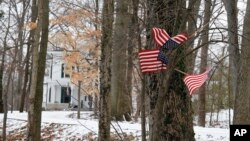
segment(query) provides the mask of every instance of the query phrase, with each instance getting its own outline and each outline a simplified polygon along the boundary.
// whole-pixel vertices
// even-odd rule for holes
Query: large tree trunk
[[[41,140],[40,136],[41,130],[41,118],[42,106],[43,86],[44,74],[46,61],[47,47],[48,40],[49,10],[49,1],[47,0],[38,0],[38,26],[36,30],[36,34],[34,40],[35,40],[33,48],[33,53],[32,58],[33,56],[32,77],[32,81],[30,93],[30,104],[28,116],[28,140],[31,141],[39,141]]]
[[[250,1],[247,1],[247,7],[245,16],[244,21],[243,33],[241,54],[240,61],[241,62],[240,69],[239,74],[240,72],[239,79],[239,90],[237,94],[236,93],[235,104],[235,108],[233,124],[250,124],[250,86],[249,88],[250,82],[250,43],[249,39],[250,35],[250,18],[249,20],[250,12]]]
[[[121,0],[117,0],[115,24],[114,27],[113,47],[112,58],[112,77],[111,81],[112,85],[111,90],[111,116],[120,121],[124,120],[123,117],[124,115],[131,114],[131,108],[129,102],[130,104],[130,97],[127,92],[126,90],[126,86],[127,86],[126,82],[127,58],[127,53],[128,41],[127,37],[128,31],[128,1]]]
[[[204,45],[201,49],[201,58],[200,71],[201,73],[206,71],[207,67],[207,61],[208,51],[209,43],[208,45],[209,37],[209,26],[205,26],[209,23],[211,15],[211,7],[212,1],[210,0],[208,0],[206,1],[205,2],[204,19],[203,23],[204,31],[202,35],[201,34],[202,45]],[[206,88],[204,83],[203,86],[200,88],[199,95],[198,120],[198,125],[204,127],[205,127],[206,109]]]
[[[237,94],[239,89],[238,87],[239,65],[239,57],[240,57],[238,41],[238,31],[237,8],[237,0],[233,0],[227,1],[223,0],[225,7],[227,11],[228,23],[228,34],[229,40],[228,38],[229,44],[228,50],[229,52],[229,87],[229,94],[230,94],[236,97],[235,99],[234,112],[234,117],[233,122],[236,124],[238,122],[237,119],[240,118],[241,114],[240,116],[241,109],[238,108],[242,107],[241,102],[238,97],[241,95]]]
[[[101,141],[109,141],[110,139],[110,130],[111,112],[110,105],[111,85],[111,69],[112,41],[113,20],[114,7],[114,3],[113,0],[105,0],[103,4],[102,21],[102,30],[101,49],[101,53],[100,74],[100,90],[99,111],[99,127],[98,136],[99,136],[98,140]]]
[[[191,99],[186,90],[186,87],[183,81],[183,75],[178,72],[174,71],[175,67],[185,72],[186,69],[185,64],[185,59],[181,57],[185,54],[185,50],[183,46],[179,46],[177,50],[168,52],[169,63],[167,71],[160,73],[154,73],[150,74],[150,78],[147,84],[150,89],[149,93],[150,101],[150,135],[150,141],[166,141],[171,140],[194,141],[194,137],[191,102]],[[160,27],[166,29],[170,36],[174,35],[185,29],[187,15],[184,13],[189,13],[183,9],[186,1],[181,1],[169,0],[165,1],[161,0],[148,0],[148,6],[147,33],[147,39],[149,39],[150,34],[149,30],[153,27]],[[147,45],[151,48],[153,44],[149,41]]]

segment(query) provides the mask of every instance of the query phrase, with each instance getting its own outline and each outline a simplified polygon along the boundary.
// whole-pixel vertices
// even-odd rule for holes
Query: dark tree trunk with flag
[[[161,44],[170,47],[170,48],[163,49],[163,53],[167,56],[168,65],[167,63],[167,70],[159,72],[153,72],[145,74],[147,78],[146,87],[149,87],[147,92],[150,99],[150,121],[149,125],[150,131],[150,141],[194,141],[194,133],[193,128],[192,117],[191,98],[183,81],[184,75],[181,73],[174,70],[178,69],[184,72],[186,68],[185,63],[185,47],[182,45],[171,44]],[[185,4],[186,1],[178,0],[147,0],[147,7],[149,8],[147,12],[148,17],[147,22],[147,48],[155,48],[153,38],[150,31],[154,27],[165,29],[170,36],[172,37],[185,30],[188,13],[185,9],[186,5]],[[171,38],[171,43],[174,39],[176,38]]]

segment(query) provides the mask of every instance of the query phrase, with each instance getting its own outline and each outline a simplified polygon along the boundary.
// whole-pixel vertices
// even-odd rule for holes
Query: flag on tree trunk
[[[151,72],[155,72],[163,70],[166,70],[167,68],[166,64],[162,63],[162,61],[158,60],[158,58],[160,50],[158,49],[155,49],[151,50],[143,50],[139,52],[139,57],[140,65],[142,73]]]
[[[156,44],[166,49],[172,49],[174,48],[188,39],[187,36],[187,34],[183,33],[177,35],[173,37],[170,37],[167,32],[163,29],[158,28],[154,27],[153,29],[152,27],[152,36]]]
[[[210,69],[207,70],[204,73],[200,74],[192,75],[188,75],[184,78],[184,82],[188,88],[191,96],[194,91],[195,90],[203,85],[205,82],[207,80]]]
[[[162,47],[166,42],[167,41],[171,38],[170,37],[167,32],[163,29],[157,28],[152,28],[152,36],[156,44],[157,44]]]

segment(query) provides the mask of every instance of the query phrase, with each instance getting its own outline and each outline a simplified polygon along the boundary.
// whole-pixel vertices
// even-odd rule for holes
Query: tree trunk
[[[22,112],[23,112],[24,108],[25,98],[26,96],[29,76],[30,57],[30,47],[34,39],[35,29],[33,29],[30,31],[29,40],[28,38],[28,43],[27,52],[25,60],[25,70],[23,86],[22,91],[20,104],[19,111]],[[35,23],[36,20],[38,15],[37,6],[36,7],[35,2],[33,2],[31,9],[32,9],[31,16],[31,22]],[[33,0],[35,1],[37,0]]]
[[[7,140],[6,135],[7,122],[8,106],[8,96],[10,85],[9,86],[10,82],[12,73],[14,70],[14,62],[16,62],[16,58],[17,54],[15,54],[15,56],[12,62],[8,71],[7,82],[4,92],[4,110],[3,125],[3,141],[6,141]]]
[[[205,72],[207,68],[207,61],[208,51],[209,43],[208,45],[209,37],[209,26],[205,26],[209,23],[211,15],[211,9],[210,11],[212,4],[211,6],[212,2],[211,0],[207,0],[206,2],[205,0],[204,20],[203,24],[204,30],[204,31],[201,37],[202,42],[202,46],[204,43],[204,45],[201,49],[201,60],[200,69],[200,73]],[[199,93],[199,97],[198,102],[199,100],[198,120],[198,125],[204,127],[205,127],[206,120],[205,122],[206,114],[206,89],[205,82],[200,88]]]
[[[223,0],[227,12],[228,22],[228,34],[229,40],[228,38],[229,44],[228,50],[229,52],[229,87],[230,85],[229,90],[230,94],[236,97],[235,99],[234,110],[234,118],[233,120],[234,124],[238,123],[237,119],[240,118],[240,111],[242,111],[238,108],[242,107],[241,102],[238,97],[241,95],[237,94],[239,89],[238,87],[239,65],[239,57],[240,57],[238,41],[238,31],[237,8],[237,0],[235,0],[227,1]]]
[[[29,4],[27,1],[22,1],[22,12],[21,17],[17,16],[18,30],[17,47],[20,49],[17,49],[18,58],[17,69],[18,76],[17,81],[17,88],[16,95],[18,98],[18,104],[19,102],[21,103],[20,99],[22,94],[23,78],[23,53],[24,39],[25,41],[24,36],[25,36],[23,30],[25,19],[26,14],[27,12],[27,8]]]
[[[9,83],[11,75],[11,71],[13,66],[16,59],[14,58],[9,71],[8,76],[9,76],[7,82],[7,88],[6,86],[4,91],[3,86],[3,78],[4,70],[5,56],[7,45],[7,37],[9,33],[10,25],[10,17],[9,15],[8,22],[7,30],[6,32],[3,43],[3,49],[1,65],[0,70],[0,101],[0,110],[4,110],[2,111],[0,111],[2,113],[4,113],[3,122],[3,128],[2,132],[3,140],[4,141],[6,140],[6,136],[7,120],[8,105],[7,102],[8,97],[7,95]],[[8,14],[10,15],[10,10]],[[15,56],[16,58],[16,53]],[[3,94],[5,95],[2,95]]]
[[[49,13],[49,1],[47,0],[42,0],[44,1],[39,0],[38,3],[38,28],[37,26],[33,47],[33,53],[32,58],[33,56],[32,77],[32,81],[30,93],[30,103],[28,117],[28,140],[33,141],[39,141],[41,140],[40,136],[41,130],[41,118],[42,106],[43,88],[43,84],[45,67],[47,50],[48,37]]]
[[[95,30],[98,31],[99,30],[98,21],[99,15],[98,17],[99,13],[98,15],[99,11],[99,0],[95,0],[95,6],[96,4],[95,11],[95,23],[94,27],[95,25]],[[94,93],[94,116],[97,117],[98,109],[98,94],[96,93]],[[100,47],[99,46],[99,42],[97,36],[96,38],[96,48]]]
[[[190,13],[194,13],[193,14],[189,16],[193,16],[192,17],[188,19],[188,33],[195,33],[197,26],[197,21],[199,16],[200,6],[201,0],[189,0],[189,9],[191,10]],[[189,55],[188,55],[186,60],[187,71],[192,73],[194,69],[195,65],[195,60],[198,53],[198,50],[195,51]],[[193,50],[195,46],[194,41],[193,39],[189,39],[189,41],[187,41],[187,46],[189,46],[189,49],[188,47],[187,52],[189,52]],[[196,37],[192,37],[190,38],[194,38]],[[198,40],[198,44],[199,46],[199,42]]]
[[[0,74],[0,113],[4,113],[4,109],[3,96],[3,79],[5,64],[5,58],[7,47],[7,38],[9,33],[10,27],[10,9],[8,15],[9,15],[8,22],[7,30],[6,30],[3,43],[3,50],[1,58]]]
[[[183,75],[178,72],[174,71],[175,67],[185,72],[186,68],[185,63],[185,58],[179,57],[185,55],[185,50],[183,46],[179,46],[177,50],[168,52],[169,63],[168,66],[168,70],[163,72],[157,73],[153,73],[149,74],[149,78],[146,84],[149,88],[150,106],[150,112],[149,125],[150,131],[149,135],[150,137],[150,141],[164,141],[173,140],[190,141],[194,141],[194,137],[191,102],[191,99],[186,90],[186,87],[183,81]],[[150,34],[149,30],[153,27],[158,27],[166,29],[170,36],[174,35],[185,29],[187,18],[187,14],[188,12],[183,9],[186,1],[165,0],[148,0],[147,5],[148,9],[147,30],[147,47],[153,47],[152,38],[150,41]]]
[[[126,88],[126,92],[130,99],[129,100],[130,103],[129,103],[131,111],[132,114],[133,112],[132,95],[133,84],[133,80],[132,76],[133,72],[133,62],[134,58],[133,55],[133,51],[136,46],[136,42],[139,34],[139,31],[137,31],[138,27],[138,18],[137,13],[138,15],[138,10],[139,0],[132,0],[131,6],[132,8],[130,16],[130,20],[128,32],[128,52],[127,59],[128,57],[127,65],[127,69]]]
[[[77,115],[77,119],[80,119],[80,113],[81,105],[80,107],[81,103],[81,97],[80,99],[81,91],[81,81],[78,81],[78,106]]]
[[[128,31],[128,1],[121,0],[117,0],[115,24],[114,27],[113,47],[112,58],[112,76],[111,81],[112,85],[111,90],[111,116],[116,118],[115,119],[119,121],[120,121],[124,120],[123,116],[128,113],[131,114],[131,108],[129,102],[130,104],[130,97],[126,89],[127,84],[126,83],[126,79],[127,61],[128,63],[127,57],[127,53],[128,41],[127,37]]]
[[[240,61],[241,65],[240,64],[239,79],[239,90],[235,98],[235,106],[233,122],[235,124],[250,124],[250,87],[249,89],[250,81],[250,57],[249,59],[250,53],[250,43],[249,39],[250,35],[250,18],[249,20],[250,12],[250,1],[247,1],[247,5],[246,12],[244,20],[243,33],[242,40],[242,44]]]
[[[110,131],[111,111],[110,107],[111,83],[111,68],[112,44],[112,40],[113,20],[114,8],[114,4],[113,0],[105,0],[103,4],[102,21],[102,30],[101,49],[101,53],[100,74],[100,90],[99,111],[99,123],[98,140],[101,141],[109,141],[110,139]]]

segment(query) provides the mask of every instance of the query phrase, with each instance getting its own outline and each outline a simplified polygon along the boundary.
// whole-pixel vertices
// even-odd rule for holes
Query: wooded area
[[[78,87],[78,120],[80,116],[80,94],[85,94],[93,97],[93,109],[95,117],[99,120],[98,141],[112,141],[110,134],[111,121],[141,121],[141,129],[142,141],[194,141],[193,116],[198,115],[198,125],[204,127],[208,124],[213,125],[211,121],[207,123],[206,113],[218,112],[223,109],[234,109],[233,116],[229,114],[229,119],[233,118],[233,124],[250,124],[250,46],[250,22],[249,18],[250,12],[250,1],[224,0],[116,0],[63,0],[59,1],[53,0],[0,0],[0,53],[1,57],[0,72],[0,113],[4,113],[2,136],[3,141],[7,140],[6,125],[8,112],[18,111],[23,112],[28,112],[28,128],[26,139],[30,141],[41,141],[41,119],[44,90],[44,80],[49,60],[47,50],[63,50],[64,71],[69,75],[71,83]],[[144,72],[139,52],[158,50],[167,63],[161,63],[160,69],[152,71]],[[192,93],[183,80],[186,76],[202,73],[209,69],[208,80]],[[162,32],[166,37],[160,37],[161,46],[155,38]],[[179,43],[175,42],[178,37],[188,38]],[[158,62],[161,59],[157,55]],[[168,40],[173,41],[167,44]]]

